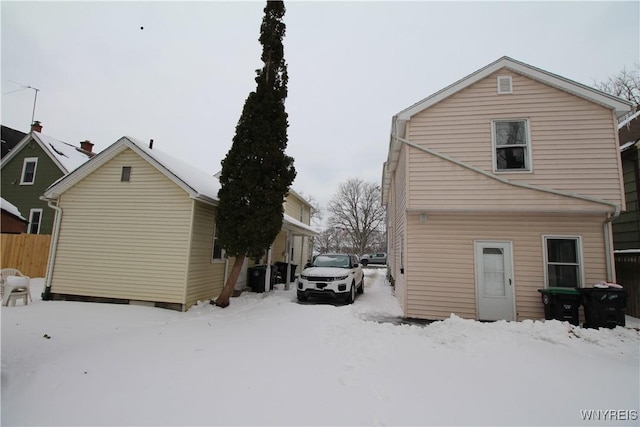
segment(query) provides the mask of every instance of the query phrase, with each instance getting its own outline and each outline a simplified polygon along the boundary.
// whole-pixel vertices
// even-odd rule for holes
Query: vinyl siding
[[[493,210],[501,210],[567,212],[572,211],[611,212],[614,208],[602,204],[554,194],[513,186],[483,175],[431,154],[409,147],[411,176],[409,183],[409,192],[411,196],[409,209],[430,211],[439,210],[470,210],[474,211]]]
[[[544,318],[544,310],[538,290],[546,285],[543,256],[543,235],[571,235],[582,236],[584,283],[589,285],[606,279],[605,252],[602,224],[605,216],[538,215],[526,214],[429,214],[426,222],[420,222],[418,213],[408,215],[407,250],[407,297],[408,301],[405,316],[429,319],[445,319],[453,313],[461,317],[476,319],[475,257],[474,240],[494,240],[511,241],[513,245],[514,280],[517,320]]]
[[[293,194],[289,193],[286,199],[285,206],[285,213],[291,217],[308,225],[310,224],[311,217],[311,209],[308,204]],[[296,265],[296,272],[300,272],[302,268],[310,259],[309,248],[309,237],[297,235],[292,235],[293,254],[290,262]]]
[[[623,200],[615,123],[611,110],[550,86],[506,70],[501,70],[493,74],[412,117],[407,128],[408,139],[417,144],[424,144],[429,148],[489,172],[493,172],[492,121],[498,119],[529,119],[532,173],[499,173],[502,177],[516,181],[521,181],[534,185],[587,195],[620,204]],[[513,83],[513,94],[497,95],[497,75],[511,75]],[[412,177],[426,167],[426,156],[412,156],[408,171]],[[417,176],[410,191],[412,196],[421,197],[419,187],[432,184]],[[482,194],[486,189],[468,189],[468,197],[478,197],[477,204],[482,205]],[[449,184],[456,186],[455,177],[449,176],[455,181]],[[442,174],[452,173],[443,169]]]
[[[286,231],[281,230],[278,234],[274,241],[272,245],[272,265],[276,262],[284,262],[286,253]]]
[[[406,174],[406,164],[407,152],[406,147],[402,146],[400,154],[398,164],[393,176],[391,190],[391,196],[392,204],[387,208],[392,214],[392,223],[393,236],[389,236],[393,245],[392,250],[392,260],[393,264],[391,273],[395,281],[395,294],[404,312],[406,313],[407,305],[406,277],[405,273],[401,273],[401,268],[406,267],[407,257],[406,250],[401,246],[406,245],[407,240],[406,233],[406,212],[407,182],[409,178]],[[404,251],[404,267],[402,264],[401,255]]]
[[[191,246],[189,258],[187,285],[185,303],[187,309],[199,300],[208,300],[215,299],[220,293],[224,285],[225,261],[212,261],[214,227],[215,221],[215,207],[194,201],[193,224],[191,231]]]
[[[304,202],[294,195],[289,193],[284,204],[284,213],[288,215],[296,220],[300,221],[306,224],[310,224],[310,208],[306,202]],[[301,210],[304,206],[304,211],[301,219]]]
[[[613,221],[613,227],[615,249],[619,250],[628,249],[636,249],[640,248],[640,200],[638,200],[638,182],[636,182],[636,169],[640,160],[638,148],[634,148],[622,154],[624,185],[626,196],[626,211],[621,213],[620,217]]]
[[[60,169],[35,141],[31,140],[20,152],[3,165],[1,172],[0,187],[0,192],[3,198],[16,206],[24,217],[28,220],[30,209],[42,209],[41,225],[39,234],[51,234],[55,211],[48,207],[47,203],[38,199],[50,185],[64,175]],[[34,157],[38,158],[35,176],[35,182],[31,185],[20,185],[24,159]]]
[[[52,278],[52,293],[173,303],[184,303],[188,250],[193,202],[185,192],[128,148],[60,196],[60,206],[63,210],[61,230]],[[131,182],[120,182],[122,166],[132,166]]]

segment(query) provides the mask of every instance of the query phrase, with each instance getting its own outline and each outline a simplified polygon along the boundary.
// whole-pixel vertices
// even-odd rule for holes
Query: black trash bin
[[[276,262],[275,265],[279,272],[280,277],[283,279],[286,277],[287,267],[288,264],[284,262]],[[289,264],[290,266],[290,277],[289,282],[294,282],[295,280],[295,272],[297,265],[295,264]]]
[[[265,290],[266,265],[256,265],[256,266],[248,268],[248,284],[253,292],[264,292]]]
[[[614,328],[617,326],[625,326],[626,304],[627,293],[623,289],[617,288],[593,288],[580,288],[585,315],[585,322],[583,326],[589,328],[597,328],[601,327]]]
[[[542,300],[544,307],[546,320],[552,320],[567,321],[572,324],[578,326],[579,324],[579,307],[581,299],[581,295],[579,291],[574,288],[558,287],[552,287],[538,290],[542,295]]]

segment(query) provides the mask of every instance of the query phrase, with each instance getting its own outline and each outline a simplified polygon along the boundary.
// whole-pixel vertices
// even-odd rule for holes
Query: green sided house
[[[618,133],[618,119],[630,110],[629,102],[507,57],[503,57],[393,116],[388,156],[383,168],[382,200],[387,209],[388,265],[395,284],[395,293],[406,317],[442,319],[453,313],[461,317],[482,320],[518,320],[543,318],[544,310],[538,289],[549,287],[585,287],[604,280],[614,281],[612,222],[625,207]]]
[[[203,172],[153,147],[153,142],[146,144],[129,137],[123,137],[72,173],[57,181],[46,190],[45,197],[57,211],[45,289],[52,299],[144,304],[184,311],[200,300],[209,300],[218,296],[224,284],[230,265],[216,239],[216,207],[219,182],[216,177]],[[283,230],[290,230],[296,235],[314,236],[311,228],[285,215]]]
[[[1,181],[0,185],[2,197],[16,207],[28,221],[27,232],[33,234],[52,234],[55,212],[47,206],[47,202],[40,199],[46,189],[54,182],[86,162],[95,154],[92,152],[93,144],[88,141],[81,142],[79,147],[58,140],[41,133],[42,127],[39,122],[34,122],[31,132],[23,137],[19,143],[4,155],[0,164]]]

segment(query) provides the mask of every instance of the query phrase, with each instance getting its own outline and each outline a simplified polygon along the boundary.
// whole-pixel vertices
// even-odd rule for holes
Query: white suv
[[[343,254],[323,254],[317,256],[312,263],[307,264],[306,268],[302,272],[298,281],[297,288],[297,297],[299,301],[305,301],[311,296],[327,296],[337,299],[342,299],[350,304],[354,302],[356,293],[361,294],[364,292],[364,274],[357,257],[355,256]]]

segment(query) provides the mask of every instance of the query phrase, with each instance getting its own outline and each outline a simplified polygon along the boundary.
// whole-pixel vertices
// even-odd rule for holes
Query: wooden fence
[[[51,235],[23,234],[0,234],[1,247],[0,262],[1,268],[16,268],[26,275],[34,278],[41,277],[45,278],[51,240]]]
[[[623,286],[627,293],[627,307],[626,311],[627,315],[640,318],[640,251],[635,252],[621,252],[615,253],[615,261],[617,282]]]

